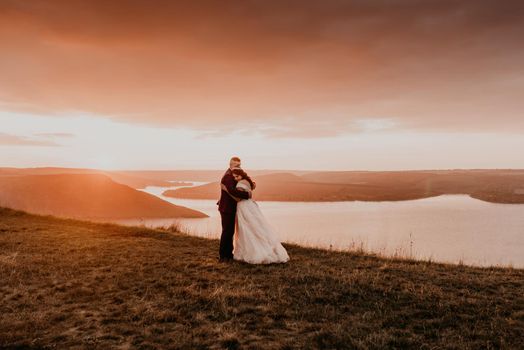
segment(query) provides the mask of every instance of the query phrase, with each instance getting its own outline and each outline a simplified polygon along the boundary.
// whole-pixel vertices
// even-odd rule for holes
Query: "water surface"
[[[395,202],[259,202],[262,211],[279,233],[282,240],[303,245],[337,249],[362,249],[387,255],[411,256],[420,259],[487,266],[492,265],[511,265],[517,267],[524,267],[524,205],[487,203],[464,195],[446,195],[425,199]],[[190,234],[207,237],[220,237],[220,219],[215,200],[195,200],[168,198],[160,194],[168,188],[151,186],[143,190],[169,202],[202,211],[211,217],[203,219],[172,219],[118,220],[123,224],[142,224],[153,227],[169,225],[176,222],[182,225]],[[197,185],[202,183],[190,181]]]

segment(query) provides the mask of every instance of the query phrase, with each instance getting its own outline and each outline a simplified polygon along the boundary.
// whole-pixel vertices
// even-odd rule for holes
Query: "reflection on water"
[[[462,195],[446,195],[427,199],[396,202],[343,202],[313,203],[291,202],[258,202],[263,212],[279,233],[283,241],[297,243],[304,245],[340,249],[351,249],[360,248],[388,255],[412,256],[416,258],[439,261],[480,265],[511,265],[524,268],[524,205],[512,205],[487,203]],[[167,188],[159,187],[147,187],[145,191],[173,203],[202,211],[211,216],[204,219],[175,219],[121,220],[117,223],[128,224],[144,224],[148,226],[167,226],[175,222],[181,223],[191,234],[208,237],[220,237],[220,221],[215,200],[192,200],[168,198],[160,194]]]

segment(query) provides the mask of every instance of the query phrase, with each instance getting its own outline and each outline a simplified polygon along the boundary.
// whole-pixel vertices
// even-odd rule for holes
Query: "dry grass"
[[[343,253],[287,246],[293,261],[285,265],[253,266],[238,263],[220,264],[216,262],[217,242],[169,232],[35,216],[0,208],[0,348],[165,348],[188,349],[220,348],[265,349],[324,348],[375,349],[390,348],[439,349],[524,348],[524,269],[480,268],[378,258],[355,253]]]

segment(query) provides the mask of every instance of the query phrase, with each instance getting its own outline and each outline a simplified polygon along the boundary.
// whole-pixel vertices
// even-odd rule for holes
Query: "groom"
[[[235,224],[237,204],[236,200],[231,197],[231,195],[243,199],[250,199],[251,194],[247,192],[238,190],[236,187],[237,183],[234,178],[232,173],[232,169],[241,167],[241,160],[237,156],[230,159],[229,168],[222,177],[221,182],[226,187],[228,192],[222,189],[220,199],[217,204],[219,205],[218,209],[221,215],[222,229],[219,252],[220,257],[219,262],[230,262],[233,258],[233,238],[235,230]]]

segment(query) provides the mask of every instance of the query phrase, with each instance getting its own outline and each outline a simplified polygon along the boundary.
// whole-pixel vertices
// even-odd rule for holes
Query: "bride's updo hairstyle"
[[[250,185],[252,190],[254,190],[256,186],[256,185],[244,170],[240,168],[234,168],[232,171],[233,174],[241,176],[242,178],[248,181]]]

